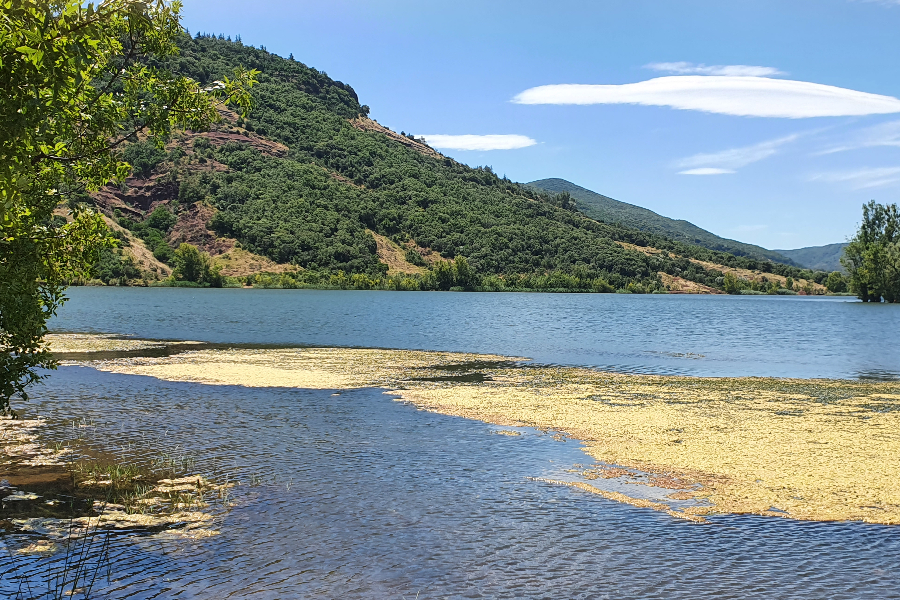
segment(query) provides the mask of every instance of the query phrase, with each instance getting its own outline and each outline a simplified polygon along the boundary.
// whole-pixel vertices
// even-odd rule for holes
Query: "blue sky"
[[[692,222],[719,235],[774,248],[793,248],[844,241],[856,228],[864,201],[898,202],[900,182],[900,0],[597,0],[593,1],[389,0],[185,0],[184,23],[190,30],[242,36],[244,42],[295,58],[353,86],[376,120],[394,130],[426,136],[442,152],[472,166],[487,165],[519,182],[559,176],[614,198]]]

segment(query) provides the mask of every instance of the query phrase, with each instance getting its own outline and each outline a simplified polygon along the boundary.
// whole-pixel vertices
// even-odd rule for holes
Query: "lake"
[[[573,465],[590,462],[577,443],[525,428],[520,436],[494,435],[494,425],[419,410],[373,388],[344,391],[202,385],[99,372],[88,367],[66,366],[37,389],[25,412],[48,418],[47,440],[63,442],[79,435],[89,449],[137,462],[164,452],[194,455],[199,471],[244,482],[235,489],[235,505],[220,518],[221,535],[194,541],[167,535],[122,536],[113,542],[111,580],[98,597],[117,598],[810,598],[900,598],[900,536],[896,527],[855,523],[823,523],[754,516],[714,516],[704,526],[530,478],[561,478]],[[233,344],[352,346],[487,352],[529,357],[543,363],[597,366],[613,370],[720,376],[746,375],[897,378],[900,372],[896,335],[900,328],[900,306],[869,306],[843,299],[738,297],[78,288],[50,327],[55,331],[101,332]]]
[[[614,371],[709,376],[763,376],[813,378],[900,377],[900,305],[864,304],[847,297],[494,293],[482,293],[142,288],[84,288],[70,288],[70,301],[49,324],[53,331],[99,332],[127,334],[147,338],[192,340],[225,343],[395,348],[491,353],[528,357],[542,363],[588,366]]]

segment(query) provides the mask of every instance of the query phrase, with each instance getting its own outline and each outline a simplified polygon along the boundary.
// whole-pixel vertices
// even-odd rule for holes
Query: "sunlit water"
[[[593,366],[621,371],[714,376],[845,377],[900,377],[900,305],[864,304],[849,298],[584,294],[457,293],[149,288],[71,288],[71,300],[50,323],[53,330],[125,333],[142,337],[236,343],[373,347],[496,353],[529,357],[539,362]]]
[[[620,504],[575,490],[528,480],[532,476],[558,477],[576,462],[589,462],[573,441],[560,442],[531,431],[517,438],[492,434],[493,426],[417,410],[375,390],[342,392],[220,387],[158,381],[147,377],[98,374],[86,367],[65,367],[42,391],[38,411],[57,423],[51,437],[62,440],[81,435],[95,446],[138,462],[154,452],[194,453],[200,469],[244,482],[235,489],[234,506],[220,523],[221,535],[196,541],[156,536],[122,540],[113,547],[112,582],[100,598],[426,598],[900,598],[900,536],[895,528],[855,523],[811,523],[759,517],[716,517],[707,525],[688,523],[661,513]],[[86,427],[64,422],[70,413],[83,416]]]
[[[25,413],[48,417],[50,442],[71,440],[137,463],[164,453],[193,455],[199,471],[242,482],[218,525],[221,535],[195,541],[168,535],[122,535],[113,545],[110,584],[103,578],[99,598],[780,598],[900,598],[900,529],[859,523],[818,523],[750,516],[717,516],[703,526],[529,478],[566,478],[574,464],[592,462],[574,443],[526,429],[517,437],[492,434],[496,426],[417,410],[377,390],[323,391],[207,386],[104,373],[85,367],[64,367],[39,388]],[[531,357],[542,362],[609,366],[622,370],[718,375],[855,376],[893,377],[900,371],[896,338],[900,308],[801,298],[732,298],[511,294],[406,294],[351,292],[75,289],[73,299],[51,326],[56,330],[116,332],[140,336],[217,342],[395,347],[492,352]],[[9,561],[2,561],[4,594],[14,590]]]

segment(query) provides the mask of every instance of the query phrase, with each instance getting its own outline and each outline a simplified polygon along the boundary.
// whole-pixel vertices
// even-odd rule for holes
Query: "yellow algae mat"
[[[896,382],[754,378],[709,378],[616,374],[585,369],[532,366],[510,357],[438,352],[320,348],[316,349],[198,350],[161,358],[134,358],[87,363],[100,370],[209,384],[330,389],[362,387],[388,387],[421,409],[503,425],[527,426],[560,431],[585,443],[586,452],[602,463],[638,469],[661,479],[678,482],[682,490],[671,497],[706,499],[711,506],[686,508],[687,517],[709,512],[765,514],[812,520],[857,520],[887,524],[900,524],[900,385]]]

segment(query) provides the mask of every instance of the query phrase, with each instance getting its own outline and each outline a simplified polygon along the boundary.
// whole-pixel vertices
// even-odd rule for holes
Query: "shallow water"
[[[124,461],[147,461],[164,453],[195,455],[199,470],[219,479],[242,480],[214,538],[191,540],[168,534],[119,537],[113,544],[111,581],[98,598],[506,598],[900,598],[900,537],[896,528],[858,523],[815,523],[767,517],[717,516],[703,526],[529,478],[572,479],[567,469],[592,462],[575,443],[525,429],[521,436],[494,435],[492,425],[417,410],[371,388],[344,392],[198,385],[99,372],[86,367],[64,367],[37,390],[24,413],[49,418],[48,441],[73,440]],[[72,288],[71,301],[50,324],[54,331],[102,332],[219,343],[379,347],[479,352],[531,357],[538,362],[593,366],[623,371],[721,376],[900,377],[900,308],[820,298],[347,292],[311,291]],[[15,591],[9,560],[0,558],[1,594]]]
[[[900,598],[900,536],[895,528],[854,523],[813,523],[761,517],[713,517],[710,524],[699,525],[574,490],[533,481],[527,477],[558,477],[576,462],[589,462],[575,443],[528,431],[517,437],[492,434],[493,426],[417,410],[375,390],[354,390],[333,397],[330,391],[246,388],[163,382],[148,377],[104,374],[85,367],[64,367],[41,388],[28,412],[46,415],[54,425],[47,437],[62,441],[81,436],[89,446],[138,462],[162,452],[195,454],[199,469],[241,481],[218,536],[194,541],[164,535],[122,538],[113,545],[112,582],[98,598],[509,598]],[[6,593],[10,592],[9,562],[0,561]],[[69,418],[73,413],[82,417],[74,428]]]
[[[54,331],[125,333],[147,338],[180,339],[228,343],[372,347],[477,352],[531,357],[539,362],[598,367],[617,371],[710,376],[851,377],[900,378],[900,305],[866,305],[849,298],[587,294],[457,293],[151,288],[69,288],[70,301],[49,324]]]

